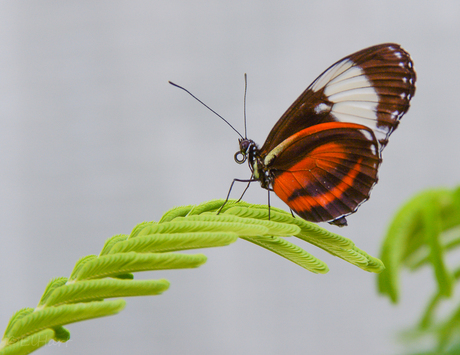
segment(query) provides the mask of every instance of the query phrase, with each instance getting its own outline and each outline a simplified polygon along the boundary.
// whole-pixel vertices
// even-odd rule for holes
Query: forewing
[[[262,155],[266,155],[283,141],[304,129],[320,123],[333,122],[346,122],[364,125],[372,130],[379,144],[379,151],[383,150],[391,134],[397,126],[401,118],[409,108],[409,103],[415,92],[415,86],[416,76],[410,56],[397,44],[388,43],[367,48],[342,59],[323,72],[299,97],[283,115],[270,132],[261,150]]]
[[[273,178],[273,188],[276,194],[293,210],[304,219],[315,222],[331,221],[354,212],[360,204],[367,200],[373,186],[377,181],[377,172],[380,162],[379,144],[376,139],[372,130],[364,126],[351,123],[332,122],[317,125],[298,132],[272,150],[272,154],[265,157],[265,162]]]

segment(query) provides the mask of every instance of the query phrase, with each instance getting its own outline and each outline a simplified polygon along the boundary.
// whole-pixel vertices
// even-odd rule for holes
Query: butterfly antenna
[[[245,72],[244,77],[245,84],[244,95],[244,122],[245,138],[247,138],[247,129],[246,110],[246,106],[247,88],[247,75]]]
[[[228,121],[215,111],[199,99],[189,91],[186,89],[170,81],[169,82],[170,84],[176,87],[185,91],[200,103],[210,110],[212,112],[219,117],[231,127],[242,139],[244,138]]]

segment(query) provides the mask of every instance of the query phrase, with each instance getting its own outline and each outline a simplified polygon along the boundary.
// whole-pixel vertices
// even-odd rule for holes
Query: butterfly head
[[[239,151],[235,152],[234,159],[238,164],[243,164],[249,157],[249,161],[250,165],[254,158],[256,152],[258,148],[254,141],[246,138],[243,138],[239,139]]]
[[[235,160],[238,164],[242,164],[247,160],[252,173],[252,178],[259,181],[262,187],[266,189],[271,188],[272,180],[270,172],[266,167],[264,162],[260,154],[259,148],[256,143],[252,140],[245,138],[239,139],[240,150],[234,156]]]

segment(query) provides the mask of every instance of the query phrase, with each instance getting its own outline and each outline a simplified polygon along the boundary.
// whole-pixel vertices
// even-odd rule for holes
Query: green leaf
[[[219,199],[215,199],[217,200],[213,200],[202,203],[198,205],[192,206],[193,207],[186,216],[199,215],[205,212],[216,212],[217,216],[217,212],[222,206],[225,202],[225,200]],[[230,204],[234,203],[234,200],[230,200],[225,204]]]
[[[45,309],[39,310],[28,315],[16,322],[6,336],[9,341],[17,342],[33,334],[41,331],[45,329],[72,323],[84,320],[116,314],[125,307],[125,301],[120,299],[119,300],[65,305],[57,307],[49,307]]]
[[[428,304],[422,317],[419,323],[418,328],[422,330],[426,330],[433,325],[434,321],[434,313],[442,298],[442,297],[438,291],[431,299]]]
[[[459,243],[455,240],[451,241],[443,234],[450,229],[456,227],[460,224],[460,210],[456,195],[458,190],[440,189],[431,189],[422,192],[415,196],[400,208],[390,225],[382,246],[381,257],[387,269],[379,277],[379,291],[383,294],[387,294],[394,303],[398,302],[399,294],[399,274],[402,267],[406,266],[414,270],[429,262],[434,269],[439,287],[445,295],[451,294],[453,285],[452,277],[446,267],[444,259],[444,253]]]
[[[215,215],[214,213],[207,213],[197,216],[193,216],[187,217],[187,221],[194,221],[217,222],[244,223],[266,227],[268,230],[265,235],[282,236],[291,236],[300,233],[300,228],[294,224],[282,223],[256,218],[248,218],[250,217],[241,218],[237,216],[228,214]],[[255,213],[263,214],[256,210]],[[174,220],[177,221],[178,219]]]
[[[292,215],[282,210],[276,208],[270,207],[270,215],[269,212],[268,206],[260,205],[253,205],[246,203],[240,202],[235,204],[226,205],[226,209],[225,207],[223,211],[224,216],[229,214],[243,218],[250,218],[275,222],[290,224],[297,224],[297,218],[292,217]]]
[[[284,211],[274,210],[271,207],[270,214],[270,221],[294,225],[299,227],[301,231],[293,231],[292,235],[293,235],[308,242],[313,241],[317,244],[329,244],[336,246],[347,247],[345,246],[353,247],[354,243],[349,239],[328,231],[311,222],[306,221],[300,218],[293,218],[291,215]],[[268,220],[268,207],[256,209],[246,207],[234,206],[225,211],[225,213],[233,214],[241,217],[250,218],[254,218]]]
[[[176,207],[166,212],[161,218],[159,222],[160,223],[168,222],[176,218],[177,217],[184,217],[188,215],[188,213],[195,207],[192,205],[187,205],[189,206],[184,206]]]
[[[129,252],[102,256],[92,260],[84,265],[74,279],[80,281],[90,279],[96,279],[124,273],[145,271],[184,268],[194,268],[199,266],[206,262],[206,256],[202,254],[194,254],[196,255],[173,253],[149,254],[140,254],[133,252]]]
[[[137,236],[139,232],[145,228],[147,226],[158,223],[156,222],[151,221],[149,222],[143,222],[135,226],[130,234],[128,238],[132,238]]]
[[[36,309],[25,309],[18,312],[11,318],[0,346],[0,354],[22,353],[27,353],[43,345],[53,338],[57,341],[67,342],[71,334],[63,325],[83,320],[114,314],[122,310],[125,304],[123,300],[107,301],[106,298],[157,295],[168,289],[170,283],[166,280],[133,280],[134,272],[198,267],[207,261],[203,254],[182,254],[175,251],[228,245],[241,238],[275,253],[314,273],[325,273],[329,270],[326,264],[298,246],[287,241],[283,237],[295,236],[329,252],[368,271],[379,272],[384,268],[382,262],[356,247],[352,241],[298,218],[293,218],[288,212],[263,205],[252,205],[242,201],[213,200],[199,205],[178,207],[166,212],[159,222],[143,222],[134,227],[129,236],[120,234],[107,239],[99,255],[87,255],[77,262],[69,278],[56,278],[49,282]],[[18,345],[27,340],[37,341],[32,347]],[[442,215],[453,221],[453,215],[443,210]],[[45,343],[39,344],[40,339],[46,339]],[[415,241],[412,246],[417,247]]]
[[[71,334],[70,336],[70,331],[65,328],[62,326],[58,326],[53,328],[55,335],[54,339],[55,341],[64,343],[70,340]]]
[[[386,270],[379,275],[378,282],[379,292],[388,295],[393,303],[397,302],[399,298],[399,272],[402,265],[404,256],[407,252],[407,246],[411,237],[419,224],[419,209],[420,203],[419,201],[424,195],[413,198],[399,209],[389,227],[384,240],[381,250],[381,254],[380,258],[385,265]]]
[[[224,233],[222,232],[194,232],[192,233],[173,233],[146,235],[136,237],[119,243],[111,249],[111,254],[128,252],[133,251],[140,253],[154,252],[159,253],[183,250],[214,247],[229,245],[238,239],[238,235],[233,232]]]
[[[382,261],[369,255],[357,247],[350,239],[346,238],[322,228],[315,224],[304,220],[300,218],[294,218],[285,211],[277,211],[270,210],[270,223],[279,222],[284,225],[288,224],[299,227],[301,231],[285,231],[295,236],[328,252],[329,253],[355,265],[369,272],[379,273],[383,271],[385,267]],[[264,208],[261,206],[253,208],[238,206],[232,206],[224,212],[246,218],[260,218],[268,221],[269,215],[267,206]]]
[[[120,234],[107,239],[99,255],[100,256],[109,254],[114,245],[115,245],[120,242],[125,241],[127,238],[128,240],[128,235]]]
[[[454,338],[455,335],[457,335],[456,339],[458,339],[459,328],[460,322],[460,307],[458,307],[451,315],[449,319],[441,326],[439,327],[438,332],[438,350],[439,354],[443,354],[443,350],[447,347]]]
[[[323,274],[328,272],[329,270],[326,264],[299,247],[281,238],[275,237],[260,236],[256,237],[241,237],[244,239],[271,251],[281,256],[314,273],[319,273]]]
[[[55,332],[51,329],[45,329],[29,336],[23,338],[11,345],[0,343],[0,355],[24,355],[29,354],[43,346],[47,344],[51,340],[55,337]]]
[[[422,317],[417,327],[422,330],[429,330],[429,328],[433,326],[434,323],[435,313],[442,300],[446,298],[440,293],[440,289],[438,288],[437,292],[432,296],[426,307]],[[452,273],[455,281],[458,282],[460,279],[460,267]],[[459,326],[460,328],[460,323]]]
[[[98,258],[98,256],[96,255],[90,255],[83,257],[78,260],[69,278],[69,281],[73,280],[83,266],[88,262],[94,259]]]
[[[309,243],[315,244],[321,248],[326,248],[331,247],[347,249],[353,248],[356,245],[349,239],[327,230],[316,225],[305,221],[306,222],[299,222],[299,226],[301,227],[301,233],[297,237]]]
[[[212,222],[187,220],[187,218],[176,218],[175,220],[168,222],[147,226],[137,234],[137,236],[154,234],[159,233],[180,233],[203,232],[233,232],[239,235],[251,236],[264,235],[268,232],[268,228],[260,225],[253,225],[242,222],[241,223],[235,222]]]
[[[34,308],[23,308],[14,313],[12,317],[11,317],[4,333],[4,336],[2,340],[5,338],[6,334],[10,332],[12,330],[11,329],[15,323],[24,317],[30,314],[34,311]],[[1,346],[0,348],[1,350]]]
[[[125,280],[132,280],[134,279],[134,275],[130,273],[126,273],[124,274],[112,275],[111,277],[116,279]]]
[[[83,302],[87,302],[100,299],[120,297],[158,295],[165,291],[169,288],[169,283],[166,279],[156,280],[142,280],[138,281],[128,280],[122,280],[104,279],[102,280],[94,280],[82,281],[72,284],[63,286],[55,290],[46,303],[46,307],[55,306],[59,306],[63,304]]]
[[[243,207],[244,208],[248,208],[252,210],[258,210],[263,212],[266,217],[262,219],[268,219],[270,213],[270,221],[273,213],[278,213],[294,218],[290,213],[278,208],[271,206],[259,204],[251,204],[244,201],[233,200],[229,200],[222,209],[220,213],[225,213],[229,212],[229,213],[234,214],[235,213],[228,210],[232,210],[234,207],[239,208]],[[221,202],[225,200],[216,200],[216,204],[219,201]]]
[[[371,256],[364,251],[356,247],[352,249],[356,252],[357,252],[363,256],[367,259],[367,264],[361,267],[365,270],[367,271],[376,273],[380,273],[385,270],[385,266],[383,262],[379,259]]]
[[[424,231],[426,243],[430,246],[430,256],[431,262],[434,268],[440,294],[447,297],[452,296],[453,280],[445,265],[444,261],[443,250],[440,244],[439,240],[441,233],[441,226],[440,217],[438,213],[440,207],[436,205],[436,201],[427,201],[428,203],[422,209],[425,227]]]
[[[51,280],[48,284],[43,295],[39,302],[37,307],[39,307],[44,304],[49,296],[55,289],[65,285],[68,279],[65,277],[59,277]]]
[[[399,290],[398,280],[401,269],[405,267],[413,271],[427,265],[433,269],[437,285],[437,290],[428,302],[420,320],[410,335],[419,342],[422,336],[430,340],[433,336],[437,336],[437,349],[424,354],[457,354],[459,348],[458,337],[460,333],[460,305],[446,317],[446,308],[440,307],[447,303],[443,301],[453,297],[455,284],[460,280],[460,269],[453,271],[449,269],[447,261],[447,253],[457,248],[460,244],[460,187],[453,189],[429,189],[418,194],[408,201],[398,212],[394,218],[386,235],[382,249],[382,258],[388,269],[379,276],[379,289],[381,293],[388,294],[393,302],[398,302]]]

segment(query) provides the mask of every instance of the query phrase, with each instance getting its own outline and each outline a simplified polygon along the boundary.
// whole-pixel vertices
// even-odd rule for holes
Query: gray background
[[[454,186],[459,180],[457,142],[460,129],[458,98],[460,79],[460,2],[456,1],[200,1],[0,1],[0,215],[1,239],[0,258],[1,282],[0,323],[3,330],[10,316],[19,308],[35,306],[49,278],[68,275],[80,256],[98,253],[107,237],[129,232],[134,225],[145,220],[157,220],[169,208],[224,197],[233,177],[248,178],[248,167],[235,164],[232,158],[237,149],[237,136],[223,122],[184,93],[167,84],[168,79],[185,86],[242,130],[244,72],[249,76],[248,108],[249,136],[261,144],[277,119],[317,75],[338,59],[370,45],[391,41],[399,43],[412,55],[418,75],[417,90],[412,106],[386,149],[379,182],[370,199],[349,221],[348,229],[322,225],[351,239],[361,248],[377,256],[385,228],[396,208],[413,194],[427,187]],[[430,270],[404,276],[402,303],[396,307],[376,294],[376,277],[304,243],[300,245],[326,262],[332,270],[326,275],[315,275],[271,253],[240,240],[230,247],[204,251],[210,259],[202,268],[142,274],[141,278],[168,278],[172,284],[170,290],[158,297],[128,299],[127,309],[117,316],[69,325],[73,337],[66,345],[49,345],[41,353],[84,354],[332,354],[394,354],[401,350],[394,333],[414,323],[433,285]],[[266,203],[266,192],[255,185],[244,198],[251,203]],[[273,196],[273,205],[286,208],[280,200]]]

